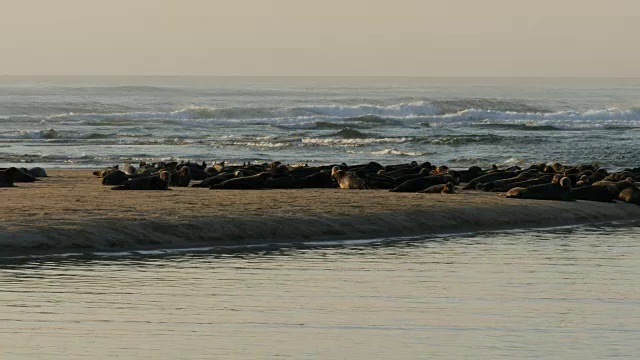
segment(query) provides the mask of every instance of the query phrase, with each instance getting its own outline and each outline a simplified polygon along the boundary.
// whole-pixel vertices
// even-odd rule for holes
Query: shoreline
[[[507,199],[499,194],[468,191],[452,194],[391,193],[384,190],[303,189],[287,190],[212,190],[197,188],[173,188],[169,191],[150,191],[116,192],[100,184],[100,179],[93,177],[89,170],[50,170],[50,177],[35,183],[19,183],[17,188],[0,188],[4,204],[0,209],[0,257],[44,254],[106,252],[228,246],[258,245],[393,238],[502,230],[517,230],[640,220],[640,206],[626,203],[602,203],[582,201],[565,202]]]

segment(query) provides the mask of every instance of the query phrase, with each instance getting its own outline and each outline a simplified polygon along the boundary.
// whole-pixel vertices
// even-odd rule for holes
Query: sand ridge
[[[199,188],[172,188],[168,191],[111,191],[87,170],[50,170],[50,176],[37,183],[19,183],[17,188],[0,188],[0,196],[3,204],[0,208],[0,255],[79,250],[114,250],[266,243],[276,241],[296,242],[310,240],[360,239],[505,229],[530,228],[640,219],[640,206],[625,203],[565,202],[507,199],[500,194],[469,191],[452,194],[393,193],[383,190],[299,189],[291,190],[211,190]]]

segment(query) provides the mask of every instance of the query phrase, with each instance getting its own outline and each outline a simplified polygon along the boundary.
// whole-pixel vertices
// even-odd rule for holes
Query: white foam
[[[640,127],[640,111],[636,109],[624,110],[620,110],[613,108],[605,109],[581,111],[564,111],[545,113],[524,113],[520,112],[468,109],[457,112],[457,113],[423,117],[424,119],[443,124],[451,124],[457,122],[494,121],[494,123],[519,124],[530,126],[555,126],[561,128],[600,128],[610,126],[625,126]]]
[[[418,101],[420,102],[393,104],[391,105],[377,105],[363,104],[351,106],[340,105],[330,106],[310,106],[302,107],[302,109],[316,113],[334,117],[355,117],[369,115],[374,115],[388,117],[403,117],[412,116],[435,115],[439,113],[440,109],[432,103],[424,101]]]
[[[432,152],[421,152],[403,151],[396,149],[382,149],[384,150],[370,152],[370,154],[375,155],[387,155],[406,156],[410,156],[414,157],[421,156],[431,155],[434,153]]]
[[[406,142],[411,141],[412,138],[406,137],[400,137],[396,138],[375,138],[353,139],[329,138],[301,138],[302,143],[307,144],[311,144],[327,146],[331,145],[352,146],[361,146],[370,144],[383,143],[402,143]]]

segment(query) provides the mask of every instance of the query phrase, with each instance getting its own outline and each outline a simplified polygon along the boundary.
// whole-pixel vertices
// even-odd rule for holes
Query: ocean
[[[322,163],[344,162],[351,164],[374,161],[386,164],[417,160],[461,169],[474,165],[528,165],[541,162],[582,163],[598,162],[609,169],[640,165],[640,148],[636,145],[640,127],[640,79],[385,78],[151,77],[0,77],[0,163],[6,166],[41,166],[47,168],[89,168],[140,161],[153,162],[162,160],[225,161],[233,163],[275,161],[290,163]]]
[[[636,358],[640,352],[640,252],[638,223],[500,232],[313,244],[295,248],[270,246],[252,249],[193,249],[12,258],[0,258],[0,357],[4,359],[264,359],[512,359],[517,358],[574,359]],[[640,79],[344,78],[135,77],[0,77],[0,167],[92,168],[129,162],[171,160],[246,162],[278,161],[309,164],[425,161],[450,167],[528,165],[541,162],[596,163],[610,169],[640,166]]]

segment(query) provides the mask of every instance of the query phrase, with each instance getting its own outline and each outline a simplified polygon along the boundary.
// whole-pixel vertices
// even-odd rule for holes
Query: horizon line
[[[210,78],[214,77],[225,78],[413,78],[450,79],[471,79],[475,78],[480,79],[582,79],[640,79],[640,76],[631,76],[627,77],[623,76],[431,76],[391,75],[221,75],[177,74],[0,74],[0,77],[169,77]]]

